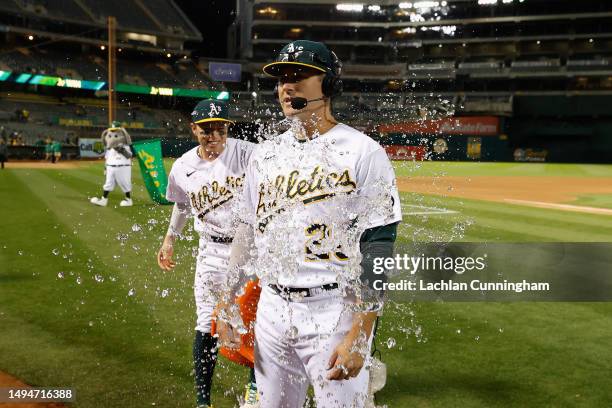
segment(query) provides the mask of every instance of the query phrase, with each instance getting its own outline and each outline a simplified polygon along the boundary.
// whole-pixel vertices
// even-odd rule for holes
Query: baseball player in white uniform
[[[200,144],[180,157],[173,165],[169,175],[166,198],[175,203],[168,231],[158,255],[158,263],[163,270],[171,270],[175,264],[172,259],[174,240],[182,231],[189,214],[194,217],[194,228],[200,235],[194,286],[197,314],[193,352],[196,382],[196,398],[198,407],[210,407],[213,372],[217,357],[217,339],[211,333],[211,324],[218,299],[216,295],[219,286],[226,281],[227,266],[234,229],[232,223],[233,205],[241,195],[245,171],[253,147],[252,143],[227,137],[229,125],[234,123],[228,119],[228,105],[222,100],[203,100],[193,109],[191,129]],[[253,371],[244,406],[255,407],[257,393]]]
[[[262,407],[302,408],[310,383],[318,407],[365,407],[368,393],[368,374],[365,368],[369,363],[373,326],[382,304],[381,294],[373,290],[372,256],[390,256],[401,216],[401,210],[393,169],[383,148],[366,135],[335,120],[331,111],[331,99],[342,91],[340,60],[324,44],[301,40],[285,45],[276,61],[263,67],[265,73],[279,79],[276,90],[283,112],[292,125],[288,131],[259,145],[253,154],[246,172],[242,217],[232,248],[228,289],[220,308],[218,324],[221,341],[229,346],[236,345],[241,331],[234,307],[230,301],[251,271],[256,273],[262,287],[255,325],[255,368]]]
[[[120,202],[120,206],[127,207],[134,205],[131,196],[132,185],[131,178],[131,165],[132,153],[130,148],[131,142],[131,137],[125,128],[119,126],[118,122],[113,122],[113,126],[105,130],[102,134],[102,140],[106,148],[105,155],[105,182],[103,186],[103,193],[102,197],[93,197],[89,200],[92,204],[100,206],[107,206],[109,193],[118,185],[125,195],[125,198]]]

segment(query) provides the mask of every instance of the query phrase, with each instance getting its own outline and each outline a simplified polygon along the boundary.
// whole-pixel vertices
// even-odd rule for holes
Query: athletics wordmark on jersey
[[[334,170],[330,171],[318,165],[311,171],[293,170],[284,175],[277,175],[273,184],[260,182],[256,214],[259,220],[258,228],[262,233],[273,215],[284,211],[286,206],[296,202],[301,202],[305,204],[310,204],[328,199],[338,194],[349,194],[356,189],[356,184],[348,168],[338,171]]]
[[[286,175],[278,175],[275,180],[274,185],[263,183],[260,184],[259,197],[256,213],[259,216],[275,211],[281,203],[293,202],[297,200],[301,201],[306,204],[323,200],[332,196],[337,193],[347,193],[356,189],[356,184],[351,175],[349,169],[345,169],[341,171],[328,171],[318,164],[313,171],[304,175],[300,174],[300,170],[295,170],[291,171]]]
[[[199,219],[202,219],[210,212],[219,207],[233,198],[235,189],[242,188],[244,180],[244,174],[240,177],[227,176],[224,183],[214,180],[209,184],[205,185],[197,192],[188,192],[192,207],[197,211]]]

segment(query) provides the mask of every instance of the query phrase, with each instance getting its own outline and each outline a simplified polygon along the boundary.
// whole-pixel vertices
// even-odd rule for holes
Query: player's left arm
[[[360,282],[360,312],[354,312],[352,327],[342,341],[335,349],[329,361],[329,368],[328,380],[342,380],[357,376],[363,367],[369,348],[369,344],[378,311],[382,309],[384,292],[376,289],[378,281],[386,282],[386,274],[376,274],[374,270],[374,259],[391,257],[397,234],[397,228],[401,218],[401,208],[393,168],[384,149],[379,147],[363,157],[356,166],[356,174],[359,196],[368,203],[366,214],[362,214],[360,221],[372,226],[365,230],[360,239],[360,251],[362,255]]]
[[[328,363],[328,380],[344,380],[357,376],[363,367],[369,348],[370,339],[379,310],[382,308],[384,291],[375,289],[376,285],[373,283],[377,280],[386,281],[386,275],[374,273],[374,258],[384,258],[392,256],[394,243],[397,235],[398,222],[390,224],[366,229],[360,238],[360,250],[362,254],[361,294],[362,309],[371,310],[364,312],[358,312],[354,314],[351,328],[342,341],[333,352]]]

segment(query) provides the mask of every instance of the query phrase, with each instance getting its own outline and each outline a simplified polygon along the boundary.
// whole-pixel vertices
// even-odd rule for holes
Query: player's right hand
[[[172,270],[175,266],[175,262],[172,260],[173,252],[173,245],[166,242],[164,242],[158,252],[157,257],[157,262],[161,269],[168,271]]]

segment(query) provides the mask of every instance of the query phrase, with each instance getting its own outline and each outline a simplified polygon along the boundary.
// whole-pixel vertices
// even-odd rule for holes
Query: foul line
[[[612,215],[612,209],[598,208],[596,207],[580,206],[565,204],[561,204],[545,202],[523,200],[509,199],[505,199],[504,201],[514,204],[524,205],[529,206],[541,208],[554,209],[568,211],[587,213],[594,214],[608,215]]]
[[[429,211],[414,211],[406,212],[402,211],[403,215],[435,215],[454,214],[459,212],[457,211],[440,208],[434,207],[429,207],[420,205],[402,204],[402,209],[403,211],[405,207],[409,207],[428,210]]]

